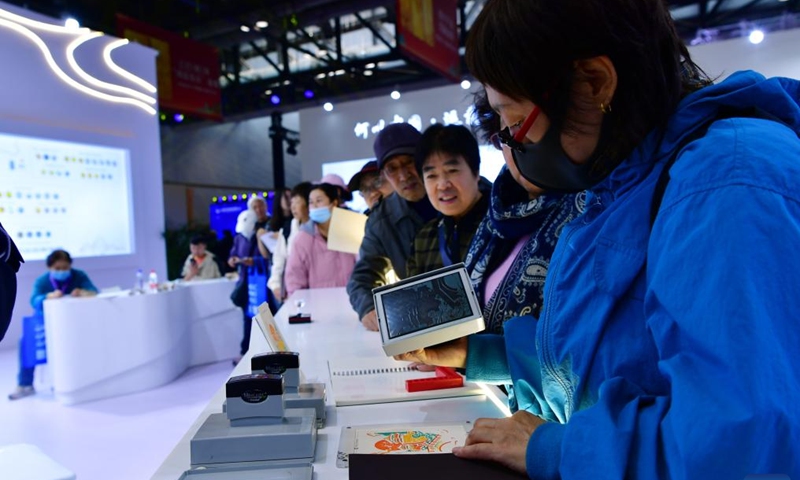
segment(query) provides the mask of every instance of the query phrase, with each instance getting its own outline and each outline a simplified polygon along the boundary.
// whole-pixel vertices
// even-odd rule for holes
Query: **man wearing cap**
[[[413,126],[405,123],[389,124],[378,134],[373,146],[381,176],[392,186],[395,192],[379,203],[368,218],[358,260],[347,286],[351,304],[365,327],[377,332],[378,326],[372,294],[372,289],[389,283],[389,272],[393,270],[397,276],[402,278],[406,272],[406,261],[410,254],[413,241],[419,229],[438,214],[427,198],[425,188],[415,168],[414,154],[421,135]]]
[[[378,168],[377,160],[373,160],[366,163],[359,172],[354,175],[350,180],[348,184],[348,188],[351,192],[360,191],[361,195],[364,199],[368,207],[367,214],[374,210],[378,202],[384,198],[388,197],[393,191],[391,184],[383,179]]]

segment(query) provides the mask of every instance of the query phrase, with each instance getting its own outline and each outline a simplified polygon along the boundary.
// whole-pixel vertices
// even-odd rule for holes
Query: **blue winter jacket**
[[[685,98],[662,132],[654,132],[610,176],[590,192],[586,213],[564,228],[551,261],[540,320],[520,316],[505,323],[505,338],[483,335],[470,338],[467,371],[470,377],[500,381],[504,375],[512,378],[519,406],[550,421],[536,430],[527,445],[527,472],[533,479],[742,479],[751,474],[784,474],[800,480],[800,252],[800,83],[787,79],[768,79],[753,72],[741,72]],[[650,207],[659,174],[681,140],[716,116],[721,107],[745,108],[757,105],[783,123],[759,118],[733,118],[714,121],[706,135],[685,145],[678,157],[651,232]]]

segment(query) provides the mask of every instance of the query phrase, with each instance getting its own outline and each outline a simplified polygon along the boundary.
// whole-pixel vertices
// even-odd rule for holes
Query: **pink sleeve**
[[[287,291],[287,295],[291,295],[296,290],[308,288],[309,284],[309,275],[310,249],[313,242],[313,237],[307,233],[303,231],[299,232],[287,261],[284,273],[284,279]]]

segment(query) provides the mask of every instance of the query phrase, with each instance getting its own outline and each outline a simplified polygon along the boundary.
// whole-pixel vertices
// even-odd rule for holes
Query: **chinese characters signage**
[[[374,123],[367,121],[363,121],[357,122],[354,128],[354,133],[357,138],[364,140],[368,140],[371,136],[375,136],[389,123],[408,123],[421,132],[428,126],[423,124],[423,120],[420,115],[416,114],[411,115],[406,119],[396,113],[388,123],[385,119],[381,119]],[[470,106],[460,115],[456,108],[442,113],[441,118],[430,118],[429,125],[439,123],[446,125],[456,124],[457,125],[472,125],[473,121],[474,107]]]
[[[220,68],[218,53],[215,48],[182,37],[176,34],[122,15],[117,15],[117,28],[120,36],[152,48],[158,50],[157,69],[159,100],[160,106],[180,112],[217,120],[221,120],[221,94],[219,82]]]

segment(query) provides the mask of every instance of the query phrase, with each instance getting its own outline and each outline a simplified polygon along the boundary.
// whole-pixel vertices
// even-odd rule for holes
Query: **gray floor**
[[[229,361],[192,368],[170,384],[146,392],[96,401],[72,406],[64,406],[55,401],[48,387],[47,368],[37,368],[36,396],[10,402],[6,395],[15,387],[18,364],[16,350],[2,350],[0,356],[0,446],[21,443],[33,444],[57,462],[76,473],[79,480],[140,480],[149,479],[229,375],[233,367]]]

